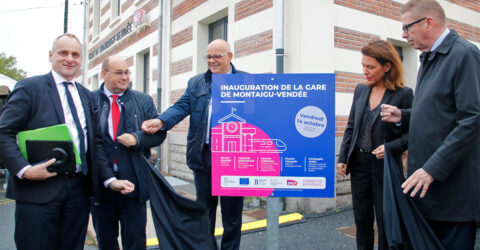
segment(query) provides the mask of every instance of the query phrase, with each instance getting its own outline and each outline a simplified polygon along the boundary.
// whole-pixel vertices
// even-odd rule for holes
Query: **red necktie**
[[[118,105],[117,100],[118,95],[113,95],[111,96],[113,100],[112,103],[112,118],[113,136],[113,140],[117,139],[116,138],[117,132],[120,116],[120,110]]]

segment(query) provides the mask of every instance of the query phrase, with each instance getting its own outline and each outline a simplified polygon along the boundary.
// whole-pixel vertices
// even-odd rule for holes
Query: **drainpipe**
[[[159,113],[161,112],[162,96],[162,46],[163,36],[162,38],[163,32],[163,0],[160,0],[159,3],[158,30],[157,28],[158,34],[158,42],[157,69],[157,112]],[[162,153],[161,146],[160,144],[157,148],[157,153],[158,157],[157,164],[157,169],[161,171],[162,161]]]
[[[84,16],[83,25],[83,38],[82,59],[82,77],[81,81],[84,86],[87,86],[87,82],[86,78],[87,72],[87,59],[88,57],[87,52],[88,54],[87,47],[88,38],[87,31],[87,21],[88,23],[87,16],[87,9],[88,1],[86,0],[80,3],[83,4],[83,12]]]

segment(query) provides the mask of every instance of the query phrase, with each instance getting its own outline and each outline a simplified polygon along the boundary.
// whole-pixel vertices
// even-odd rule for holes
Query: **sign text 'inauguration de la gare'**
[[[231,196],[296,197],[334,197],[335,169],[334,165],[335,143],[335,74],[227,74],[225,75],[213,75],[212,84],[211,148],[212,154],[212,194]]]

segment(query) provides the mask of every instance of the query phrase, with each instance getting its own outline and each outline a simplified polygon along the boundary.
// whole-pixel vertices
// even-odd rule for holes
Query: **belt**
[[[361,148],[358,148],[358,151],[362,153],[371,153],[372,151],[373,150]]]
[[[80,172],[76,173],[76,172],[71,173],[69,172],[62,172],[58,173],[59,176],[72,177],[84,175]]]

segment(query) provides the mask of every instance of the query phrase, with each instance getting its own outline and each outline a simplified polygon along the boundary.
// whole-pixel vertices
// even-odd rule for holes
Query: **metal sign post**
[[[281,202],[282,197],[267,197],[267,250],[279,250],[279,245],[278,243],[279,239],[279,216],[280,212],[283,208],[283,202]],[[275,0],[276,16],[276,30],[275,34],[276,40],[276,73],[279,74],[284,73],[284,61],[283,34],[283,28],[284,19],[283,14],[284,10],[284,6],[283,0]]]

